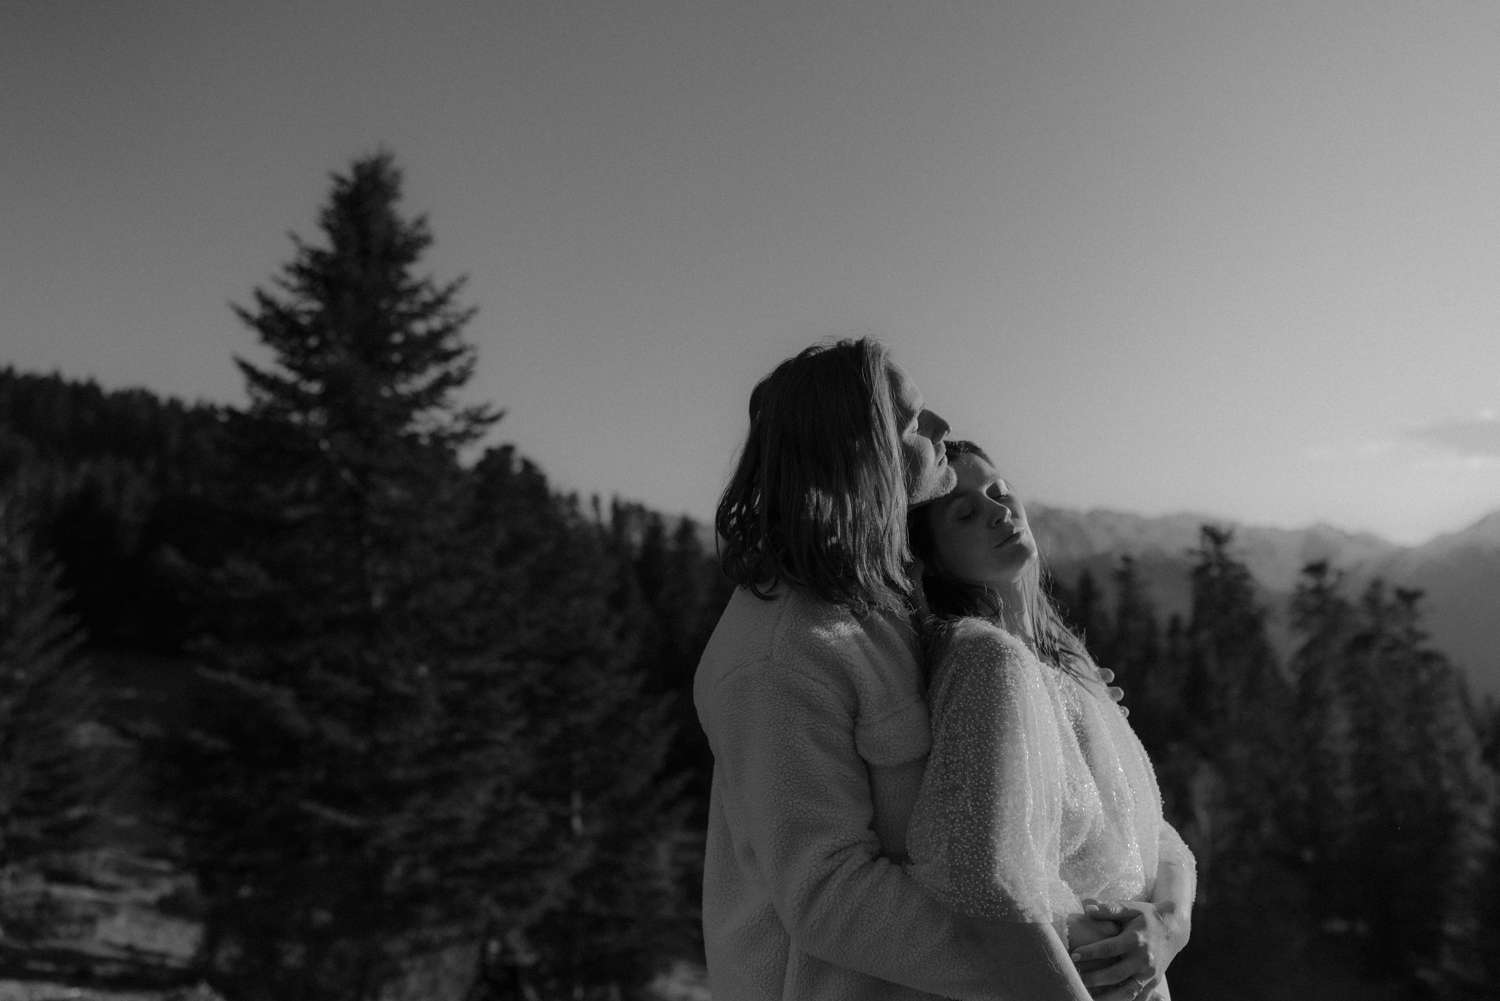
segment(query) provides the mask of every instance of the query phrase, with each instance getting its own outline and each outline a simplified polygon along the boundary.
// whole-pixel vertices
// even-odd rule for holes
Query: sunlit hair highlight
[[[907,608],[906,484],[888,351],[877,340],[863,338],[816,345],[779,364],[752,392],[749,409],[750,427],[737,464],[715,516],[723,570],[731,580],[765,599],[778,584],[802,587],[861,616],[876,608],[900,612]]]
[[[932,526],[930,504],[911,510],[908,520],[908,535],[912,554],[923,563],[922,589],[932,615],[923,632],[929,665],[939,661],[956,624],[965,617],[977,617],[999,625],[1005,610],[1000,594],[989,586],[960,579],[948,572],[939,558]],[[1081,639],[1069,627],[1041,584],[1042,562],[1040,555],[1022,570],[1020,581],[1022,609],[1032,623],[1034,648],[1040,660],[1076,678],[1094,680],[1097,670]],[[951,464],[964,455],[973,455],[994,467],[994,462],[980,446],[968,440],[947,440],[946,453]]]

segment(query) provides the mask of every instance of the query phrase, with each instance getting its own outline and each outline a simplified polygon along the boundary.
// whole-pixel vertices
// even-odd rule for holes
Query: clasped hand
[[[1168,965],[1182,946],[1172,922],[1176,906],[1169,902],[1158,905],[1143,901],[1108,903],[1087,899],[1083,901],[1086,918],[1092,921],[1095,932],[1118,929],[1118,933],[1107,937],[1084,936],[1091,940],[1072,948],[1071,956],[1091,994],[1100,1001],[1145,1001],[1158,997],[1157,992]]]

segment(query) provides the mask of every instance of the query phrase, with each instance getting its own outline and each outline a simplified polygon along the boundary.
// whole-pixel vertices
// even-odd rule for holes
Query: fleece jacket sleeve
[[[901,866],[879,856],[879,843],[871,828],[872,808],[868,770],[855,745],[857,701],[852,686],[843,681],[857,665],[829,665],[772,658],[742,664],[719,679],[711,740],[725,782],[724,798],[751,862],[796,948],[827,962],[958,1001],[999,1001],[1008,995],[966,952],[952,914],[932,897]]]

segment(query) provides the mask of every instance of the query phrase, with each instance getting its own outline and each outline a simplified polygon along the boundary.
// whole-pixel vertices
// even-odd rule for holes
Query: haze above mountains
[[[1500,696],[1500,510],[1459,531],[1440,535],[1421,545],[1403,546],[1367,533],[1351,533],[1324,524],[1296,530],[1233,524],[1213,517],[1185,514],[1152,517],[1107,510],[1080,511],[1037,504],[1028,508],[1029,519],[1051,570],[1070,585],[1086,567],[1114,601],[1110,574],[1122,555],[1130,555],[1163,623],[1173,614],[1187,615],[1190,609],[1190,574],[1202,524],[1234,528],[1233,547],[1263,588],[1273,638],[1285,655],[1297,643],[1288,623],[1288,603],[1303,565],[1321,559],[1347,574],[1349,596],[1355,597],[1377,576],[1392,585],[1422,589],[1424,621],[1434,645],[1467,671],[1475,693]]]

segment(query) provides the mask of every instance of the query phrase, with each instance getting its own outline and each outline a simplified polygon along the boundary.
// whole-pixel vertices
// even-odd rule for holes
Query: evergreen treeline
[[[695,664],[729,593],[701,527],[626,504],[580,504],[507,445],[471,454],[497,415],[459,400],[474,363],[461,287],[422,276],[427,224],[399,213],[400,175],[387,155],[375,155],[335,178],[314,241],[296,242],[290,262],[239,314],[272,361],[240,364],[250,401],[243,409],[188,405],[5,369],[0,382],[0,875],[48,866],[124,829],[99,820],[127,767],[147,848],[193,875],[204,939],[180,981],[205,979],[229,1000],[463,997],[467,1000],[633,997],[663,964],[698,950],[698,876],[711,761],[690,700]],[[1193,845],[1201,868],[1193,941],[1172,970],[1177,999],[1478,997],[1500,979],[1500,873],[1495,847],[1500,730],[1472,704],[1459,673],[1425,642],[1419,595],[1374,582],[1357,594],[1333,567],[1308,566],[1291,610],[1302,641],[1290,663],[1280,663],[1266,635],[1266,608],[1228,533],[1206,526],[1192,575],[1192,612],[1162,623],[1127,558],[1103,584],[1087,575],[1055,589],[1101,664],[1117,671],[1137,730],[1156,763],[1169,816]],[[174,713],[144,720],[115,713],[114,655],[144,651],[184,679]],[[0,909],[0,975],[27,969],[27,943],[51,934]]]
[[[456,401],[475,364],[459,285],[421,277],[417,266],[431,239],[424,220],[400,215],[400,175],[387,155],[373,155],[335,179],[314,241],[297,241],[291,263],[239,315],[270,352],[269,366],[240,362],[251,402],[242,410],[187,406],[7,370],[0,374],[0,615],[0,795],[7,810],[0,861],[69,850],[92,801],[71,778],[87,756],[76,732],[110,688],[109,652],[126,648],[182,657],[195,666],[185,722],[113,720],[135,741],[134,769],[150,783],[146,822],[159,832],[157,848],[195,876],[204,943],[185,980],[205,979],[228,999],[377,998],[401,986],[419,996],[441,975],[469,985],[468,999],[633,996],[665,962],[695,951],[700,802],[709,763],[690,708],[690,673],[727,594],[696,526],[616,503],[607,513],[552,490],[538,467],[502,446],[467,464],[459,457],[498,417]],[[98,656],[93,673],[80,670],[84,634]]]
[[[1163,627],[1127,556],[1114,571],[1112,600],[1086,570],[1073,586],[1053,585],[1101,665],[1115,670],[1136,730],[1156,764],[1168,816],[1196,851],[1200,882],[1191,943],[1172,969],[1178,997],[1470,998],[1495,996],[1500,979],[1500,950],[1495,946],[1497,762],[1483,756],[1488,723],[1472,702],[1460,673],[1428,643],[1420,621],[1420,594],[1373,581],[1354,595],[1342,575],[1322,562],[1305,567],[1291,610],[1300,641],[1290,664],[1279,664],[1267,639],[1265,609],[1246,565],[1234,556],[1231,532],[1205,525],[1192,573],[1192,607],[1186,622],[1176,615]]]
[[[56,377],[21,374],[8,367],[0,370],[0,472],[10,492],[23,491],[37,545],[60,561],[62,588],[69,594],[68,610],[82,620],[92,644],[178,651],[188,635],[190,616],[163,564],[181,553],[213,548],[213,531],[202,510],[201,495],[214,470],[216,431],[225,414],[219,408],[164,401],[143,390],[106,392],[93,383],[71,383]]]

